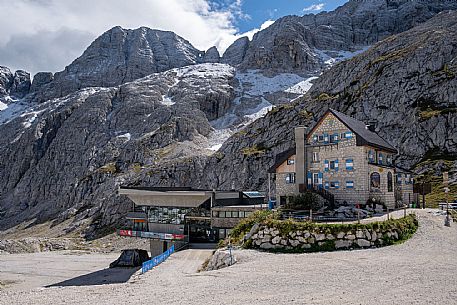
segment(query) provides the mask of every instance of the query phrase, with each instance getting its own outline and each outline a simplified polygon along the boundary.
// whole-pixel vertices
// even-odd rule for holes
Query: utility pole
[[[445,226],[451,227],[450,226],[450,219],[449,206],[448,197],[449,187],[448,189],[449,183],[449,177],[448,172],[443,172],[443,180],[445,196],[446,203],[447,209],[446,217],[445,222]]]

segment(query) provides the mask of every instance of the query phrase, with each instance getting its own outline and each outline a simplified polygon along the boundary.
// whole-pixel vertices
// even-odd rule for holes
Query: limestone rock
[[[202,62],[207,63],[219,63],[220,61],[220,56],[219,52],[215,46],[214,46],[210,48],[204,53],[202,60]]]
[[[368,241],[364,239],[357,239],[356,242],[359,247],[370,247],[371,245],[370,241]]]
[[[35,92],[39,90],[42,86],[47,84],[53,81],[54,77],[53,73],[49,72],[40,72],[36,74],[35,75],[32,82],[30,90],[31,92]]]
[[[314,236],[316,240],[317,241],[321,241],[325,239],[326,238],[325,234],[314,234]]]
[[[249,39],[246,37],[242,37],[238,39],[231,45],[230,45],[224,53],[221,62],[224,63],[234,66],[238,65],[242,62],[244,58],[249,45]]]
[[[338,249],[344,248],[348,248],[352,245],[352,241],[346,240],[336,240],[335,243],[335,248]]]
[[[281,237],[277,236],[275,236],[271,241],[271,243],[276,245],[276,244],[280,243],[281,239]]]
[[[261,249],[265,249],[266,250],[274,248],[274,245],[270,244],[272,243],[266,242],[264,244],[263,242],[260,246]]]

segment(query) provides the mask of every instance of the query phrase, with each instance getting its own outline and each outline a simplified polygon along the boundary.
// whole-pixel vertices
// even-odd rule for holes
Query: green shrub
[[[319,203],[318,196],[315,194],[311,192],[306,192],[301,194],[292,196],[289,197],[289,202],[285,205],[285,209],[296,210],[317,210],[321,207]]]
[[[231,241],[235,243],[239,243],[242,239],[251,229],[256,223],[259,224],[264,222],[268,219],[279,219],[279,214],[275,212],[268,210],[260,210],[253,213],[248,217],[240,221],[232,230],[230,234]]]

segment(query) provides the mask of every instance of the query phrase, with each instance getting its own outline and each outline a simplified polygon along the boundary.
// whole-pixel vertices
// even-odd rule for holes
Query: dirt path
[[[444,216],[435,216],[427,211],[417,210],[420,226],[414,237],[403,244],[375,249],[304,254],[273,254],[254,251],[236,251],[239,263],[231,267],[216,271],[195,273],[196,268],[209,253],[203,250],[185,251],[175,254],[159,267],[140,277],[136,276],[127,283],[91,286],[56,287],[26,291],[4,292],[0,300],[0,304],[95,304],[123,304],[134,303],[165,304],[362,304],[457,304],[457,223],[449,228],[444,226]]]

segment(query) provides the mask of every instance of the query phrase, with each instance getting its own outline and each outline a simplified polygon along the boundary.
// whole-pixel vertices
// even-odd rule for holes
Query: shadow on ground
[[[110,284],[124,283],[128,281],[133,274],[140,269],[140,267],[124,268],[119,267],[117,268],[109,268],[83,275],[67,280],[61,282],[46,286],[47,287],[76,286],[88,286]]]

